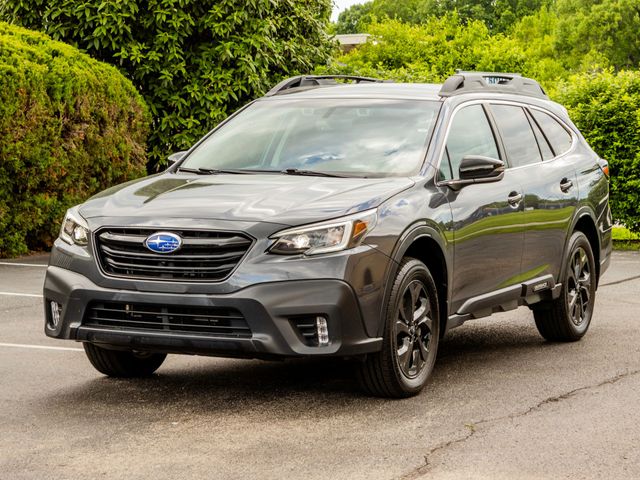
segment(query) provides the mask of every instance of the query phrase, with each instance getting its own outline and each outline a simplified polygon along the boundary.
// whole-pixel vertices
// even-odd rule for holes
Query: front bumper
[[[383,339],[368,337],[357,298],[350,285],[341,280],[331,279],[284,281],[256,284],[228,294],[157,293],[115,289],[98,286],[85,276],[56,266],[49,266],[44,286],[45,318],[50,319],[50,302],[55,301],[62,306],[60,320],[54,329],[48,319],[45,323],[45,332],[50,337],[95,343],[105,347],[174,353],[253,358],[308,356],[350,356],[379,351]],[[251,330],[251,338],[224,338],[207,334],[183,332],[172,332],[92,326],[83,323],[88,305],[93,301],[116,302],[154,305],[234,308],[242,313]],[[302,315],[312,316],[321,315],[327,318],[330,342],[325,346],[308,346],[292,320]]]

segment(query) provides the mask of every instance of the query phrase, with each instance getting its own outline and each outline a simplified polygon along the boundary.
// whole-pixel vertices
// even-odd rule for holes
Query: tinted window
[[[551,116],[541,111],[532,109],[531,112],[536,121],[544,133],[550,144],[556,156],[563,154],[570,148],[572,141],[571,136],[563,126]]]
[[[538,162],[542,160],[539,148],[529,122],[523,109],[520,107],[509,105],[492,105],[491,109],[494,114],[499,129],[501,133],[509,162],[512,167],[517,167],[527,165]]]
[[[459,178],[459,167],[463,157],[467,155],[480,155],[498,159],[499,155],[493,134],[482,105],[473,105],[462,109],[453,118],[446,146],[446,151],[442,159],[441,172],[443,179]],[[447,159],[449,164],[446,169]]]
[[[537,123],[530,118],[530,123],[533,130],[542,154],[543,160],[548,160],[554,158],[554,154],[547,140],[537,124]]]
[[[352,99],[334,99],[310,100],[297,99],[256,102],[232,118],[210,136],[185,160],[183,167],[217,169],[258,169],[278,172],[290,168],[306,169],[329,173],[333,172],[357,176],[402,176],[416,173],[422,164],[427,141],[440,107],[439,102],[394,100]]]

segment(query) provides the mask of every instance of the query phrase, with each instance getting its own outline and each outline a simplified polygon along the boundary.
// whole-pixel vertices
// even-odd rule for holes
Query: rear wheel
[[[435,283],[427,267],[421,261],[411,258],[405,258],[401,264],[393,285],[386,311],[386,320],[382,351],[367,356],[365,361],[359,365],[359,380],[365,391],[376,396],[396,398],[409,397],[420,392],[431,375],[435,362],[439,340],[439,310]]]
[[[591,321],[595,301],[596,285],[596,272],[594,256],[589,241],[583,233],[578,231],[573,234],[569,243],[568,253],[565,259],[565,274],[561,293],[558,298],[550,302],[534,307],[534,317],[539,333],[546,339],[550,341],[578,341],[587,331]]]
[[[102,348],[90,343],[83,343],[85,352],[90,362],[99,372],[112,377],[122,377],[126,378],[150,376],[158,369],[166,358],[166,354],[130,351],[112,350]]]

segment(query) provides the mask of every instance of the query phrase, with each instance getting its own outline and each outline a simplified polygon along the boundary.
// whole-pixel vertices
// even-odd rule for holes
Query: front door
[[[454,249],[454,262],[452,286],[451,312],[471,313],[467,310],[486,309],[488,305],[512,301],[518,298],[524,238],[523,216],[524,194],[520,175],[517,171],[507,168],[502,180],[491,183],[467,185],[457,191],[449,189],[447,193],[452,212],[452,221],[448,233]],[[462,108],[454,114],[440,166],[439,179],[446,180],[458,178],[459,165],[465,155],[479,155],[506,160],[498,143],[484,106],[480,104],[472,104]]]

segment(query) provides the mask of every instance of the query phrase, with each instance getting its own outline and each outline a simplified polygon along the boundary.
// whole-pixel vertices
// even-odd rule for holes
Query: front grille
[[[82,325],[105,328],[112,330],[134,330],[199,334],[219,337],[250,338],[252,333],[243,315],[237,310],[232,308],[143,304],[135,304],[119,302],[91,302],[86,311]]]
[[[231,273],[252,245],[252,240],[243,234],[232,232],[173,230],[169,231],[183,238],[181,249],[171,253],[155,253],[146,248],[143,242],[159,229],[121,228],[100,229],[95,236],[96,248],[101,267],[106,274],[114,276],[183,281],[221,281]]]

